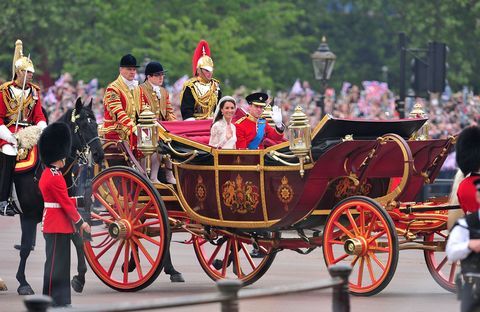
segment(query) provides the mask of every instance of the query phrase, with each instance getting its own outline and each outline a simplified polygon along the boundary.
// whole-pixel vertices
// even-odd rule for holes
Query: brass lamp
[[[149,106],[145,106],[139,117],[139,122],[137,125],[137,146],[140,151],[145,155],[146,159],[146,168],[147,174],[150,174],[151,168],[151,155],[156,152],[157,147],[158,143],[158,131],[157,126],[155,123],[156,118],[155,114],[151,111]]]
[[[304,164],[309,154],[311,146],[311,127],[308,121],[308,119],[302,108],[298,105],[295,110],[290,119],[289,127],[289,137],[290,149],[294,155],[298,157],[300,162],[300,174],[303,178],[304,172]]]
[[[427,140],[429,137],[429,124],[427,120],[423,125],[417,132],[413,134],[411,139],[418,140]],[[426,118],[428,117],[423,108],[421,103],[417,102],[414,106],[412,110],[409,114],[409,118]]]

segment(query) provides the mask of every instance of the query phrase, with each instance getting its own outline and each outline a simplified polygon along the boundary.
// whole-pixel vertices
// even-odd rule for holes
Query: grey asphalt
[[[442,289],[430,276],[421,251],[402,251],[396,273],[389,286],[378,295],[371,297],[359,297],[351,296],[351,311],[401,311],[405,312],[442,311],[459,311],[459,303],[454,295]],[[72,293],[72,302],[74,307],[83,307],[93,304],[107,304],[123,302],[143,302],[158,298],[172,298],[197,294],[216,292],[216,286],[203,271],[197,261],[192,246],[173,243],[171,249],[173,261],[177,269],[183,273],[187,283],[170,283],[168,276],[162,273],[152,285],[142,291],[134,293],[120,293],[104,285],[90,270],[87,274],[87,282],[83,294]],[[308,255],[301,255],[291,251],[281,251],[269,271],[256,283],[247,288],[254,289],[284,285],[302,284],[306,282],[329,278],[320,248]],[[20,241],[19,218],[0,217],[0,277],[5,280],[9,289],[0,293],[0,311],[26,311],[21,297],[15,292],[18,285],[15,276],[18,263],[18,253],[12,246]],[[303,311],[331,311],[331,291],[327,290],[245,301],[240,303],[240,311],[264,312]],[[31,254],[27,266],[27,278],[35,291],[41,294],[44,256],[44,238],[39,232],[36,249]],[[221,311],[218,303],[209,305],[171,309],[166,311]],[[72,274],[75,273],[75,257],[72,249]],[[174,239],[183,239],[182,234],[175,234]]]

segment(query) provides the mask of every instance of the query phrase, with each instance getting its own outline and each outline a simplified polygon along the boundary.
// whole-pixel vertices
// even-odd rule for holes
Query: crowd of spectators
[[[326,113],[341,118],[359,118],[381,120],[399,118],[395,105],[395,95],[388,87],[386,83],[374,81],[364,81],[361,86],[345,82],[339,92],[330,87],[325,90],[323,101],[321,101],[318,93],[312,89],[308,81],[302,81],[297,80],[290,90],[279,91],[273,94],[267,90],[275,104],[281,107],[286,124],[296,106],[300,105],[309,117],[310,122],[313,128]],[[429,118],[429,133],[432,138],[443,138],[453,134],[459,133],[461,129],[469,125],[477,123],[480,118],[480,96],[474,94],[466,88],[460,92],[452,93],[447,86],[446,92],[427,101],[421,98],[407,97],[405,110],[407,115],[412,110],[415,103],[420,103]],[[69,73],[63,73],[50,88],[43,88],[42,103],[47,112],[50,122],[58,119],[67,109],[72,108],[77,97],[81,97],[87,104],[92,98],[94,111],[100,124],[103,118],[103,101],[104,87],[100,87],[97,78],[87,82],[80,80],[76,82]],[[167,87],[170,94],[170,99],[178,118],[181,119],[180,112],[180,95],[183,83],[188,78],[185,76],[175,83]],[[237,106],[246,110],[248,106],[245,100],[245,96],[252,92],[261,90],[250,90],[243,86],[239,86],[232,95],[237,101]]]

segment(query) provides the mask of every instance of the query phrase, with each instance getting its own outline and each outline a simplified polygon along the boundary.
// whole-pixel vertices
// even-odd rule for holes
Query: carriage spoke
[[[131,204],[131,208],[130,210],[129,217],[131,220],[134,216],[134,213],[138,204],[138,200],[140,193],[141,190],[139,186],[137,186],[139,185],[135,186],[135,191],[133,199],[130,200]],[[133,184],[133,181],[130,182]]]
[[[139,225],[134,226],[133,230],[137,230],[144,227],[156,224],[161,224],[160,220],[155,220],[153,221],[148,222],[137,224]]]
[[[136,244],[150,263],[152,265],[153,265],[155,261],[154,260],[151,256],[149,252],[148,252],[140,241],[135,237],[132,238]]]
[[[124,241],[122,241],[118,246],[114,256],[111,262],[111,264],[108,271],[108,276],[111,277],[111,275],[115,267],[118,260],[118,258],[123,247],[124,243]]]
[[[361,287],[362,285],[363,278],[364,262],[364,257],[361,257],[360,262],[358,276],[357,281],[357,285]]]
[[[360,207],[361,212],[360,210],[360,234],[363,235],[365,234],[365,212],[363,208],[364,207]]]
[[[98,193],[95,193],[95,197],[104,207],[115,219],[115,220],[119,220],[120,218],[120,217],[111,205],[106,202],[106,200],[101,197],[100,196]],[[105,219],[99,216],[98,216],[101,219]]]
[[[125,244],[124,255],[123,273],[123,281],[124,283],[128,283],[128,268],[130,248],[129,244]]]
[[[377,264],[384,272],[386,269],[385,265],[382,263],[374,253],[371,253],[370,256]]]
[[[446,256],[445,256],[439,264],[435,269],[438,271],[440,271],[447,262],[448,260]]]
[[[355,255],[354,259],[351,261],[351,267],[354,267],[360,257],[361,256]]]
[[[369,244],[373,241],[376,240],[385,234],[387,233],[385,232],[387,231],[383,230],[381,231],[377,234],[367,239],[367,241]]]
[[[228,240],[227,245],[225,251],[223,264],[222,269],[222,273],[221,273],[224,278],[226,275],[226,270],[228,263],[228,258],[231,246],[231,240]]]
[[[125,178],[123,177],[121,180],[123,204],[123,207],[121,208],[119,208],[120,214],[123,218],[127,218],[129,216],[127,215],[128,209],[129,195],[130,195],[128,191],[127,192],[127,187]]]
[[[351,213],[350,209],[346,209],[346,214],[349,220],[353,230],[356,236],[359,236],[360,234],[360,232],[354,219]]]
[[[144,278],[143,277],[142,269],[140,263],[140,261],[138,257],[138,250],[135,245],[133,241],[134,240],[130,241],[130,246],[136,267],[139,280],[140,279]]]
[[[373,229],[373,227],[375,224],[377,220],[377,216],[375,215],[373,215],[372,220],[370,220],[367,231],[366,230],[365,237],[369,237],[370,236]]]
[[[146,235],[145,234],[138,231],[134,231],[133,233],[137,236],[138,236],[158,246],[161,246],[161,240],[159,236],[159,241],[157,241],[150,237]]]
[[[102,232],[92,233],[91,236],[93,237],[97,237],[101,236],[108,235],[108,231],[100,231]]]
[[[368,255],[366,256],[367,268],[369,272],[370,279],[372,284],[377,282],[376,281],[376,280],[373,269],[370,257]]]
[[[329,244],[344,245],[345,243],[345,242],[332,239],[333,240],[329,240],[328,242]]]
[[[337,221],[336,222],[332,223],[336,226],[344,233],[350,238],[354,238],[356,236],[353,234],[346,228]]]
[[[136,213],[133,218],[132,223],[134,223],[138,222],[139,218],[144,214],[147,209],[153,206],[153,202],[150,198],[150,201],[143,207],[137,213],[136,208],[135,206],[132,210],[135,210]]]
[[[242,276],[243,274],[240,266],[239,255],[238,250],[239,252],[238,240],[236,239],[235,238],[233,246],[234,266],[236,267],[237,271],[237,275],[239,279],[243,277]]]
[[[222,244],[216,246],[215,250],[214,251],[208,261],[207,264],[210,266],[213,262],[217,255],[223,245],[224,242],[222,242]],[[206,243],[206,240],[205,241]]]
[[[104,247],[100,253],[96,256],[96,260],[98,261],[113,245],[118,241],[114,240],[113,241],[108,244],[108,245]]]
[[[449,280],[449,282],[453,282],[455,279],[456,272],[457,266],[457,262],[453,262],[450,269]]]
[[[119,212],[119,213],[116,215],[121,216],[121,204],[119,200],[120,193],[119,195],[118,191],[116,192],[115,193],[113,188],[116,186],[112,186],[113,181],[111,180],[113,179],[108,179],[110,180],[106,181],[107,186],[110,192],[111,197],[112,197]]]
[[[368,250],[372,251],[381,252],[386,252],[386,253],[390,251],[390,248],[387,247],[383,247],[373,246],[368,248],[370,249]]]
[[[110,224],[114,222],[113,220],[109,219],[108,219],[97,214],[92,212],[91,215],[93,217],[105,223]]]
[[[335,264],[342,260],[343,260],[349,256],[350,255],[346,253],[341,256],[335,259],[333,259],[332,264]]]

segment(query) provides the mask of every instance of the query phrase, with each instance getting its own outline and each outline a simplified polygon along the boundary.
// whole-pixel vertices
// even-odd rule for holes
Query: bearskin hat
[[[462,172],[466,175],[479,170],[480,168],[480,127],[476,126],[469,126],[463,130],[460,134],[457,139],[456,146],[456,160],[459,167]]]
[[[70,130],[67,124],[60,122],[55,122],[46,127],[42,133],[39,139],[38,145],[40,157],[41,160],[44,164],[49,165],[56,161],[66,158],[70,154],[71,146],[71,137]]]

